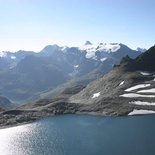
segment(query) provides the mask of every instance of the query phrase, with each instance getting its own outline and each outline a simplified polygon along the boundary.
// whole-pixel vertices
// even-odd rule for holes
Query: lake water
[[[56,116],[43,119],[37,122],[25,125],[3,129],[0,129],[0,155],[155,155],[155,115],[143,116],[121,117],[102,117],[83,115],[66,115],[62,116]]]

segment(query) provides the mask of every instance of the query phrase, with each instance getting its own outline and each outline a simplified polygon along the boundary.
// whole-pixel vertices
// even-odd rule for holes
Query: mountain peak
[[[155,71],[155,62],[154,64],[155,56],[155,46],[153,46],[145,52],[140,55],[136,58],[130,61],[131,60],[127,58],[123,58],[120,64],[121,64],[121,68],[122,66],[125,70],[136,71],[140,70],[143,71]]]
[[[91,45],[93,44],[89,41],[86,41],[84,45]]]
[[[136,50],[142,52],[143,53],[148,49],[138,47]]]

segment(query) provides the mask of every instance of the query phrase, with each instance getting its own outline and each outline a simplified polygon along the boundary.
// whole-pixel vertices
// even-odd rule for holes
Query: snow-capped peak
[[[138,47],[136,50],[142,52],[143,53],[148,49]]]
[[[86,51],[86,58],[91,58],[95,59],[96,55],[94,54],[98,51],[99,52],[103,52],[108,53],[115,52],[121,48],[119,47],[121,47],[119,43],[99,43],[95,45],[93,44],[86,44],[83,46],[78,48],[81,49],[79,50]]]
[[[6,57],[7,56],[7,52],[3,51],[1,52],[0,53],[0,57]]]
[[[89,41],[86,41],[84,45],[87,46],[87,45],[91,45],[93,44]]]

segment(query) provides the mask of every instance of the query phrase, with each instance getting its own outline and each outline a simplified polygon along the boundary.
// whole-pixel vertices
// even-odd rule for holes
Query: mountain
[[[138,47],[136,50],[142,52],[142,53],[146,51],[147,51],[147,49]]]
[[[84,45],[87,46],[87,45],[91,45],[93,44],[89,41],[86,41]]]
[[[0,72],[1,81],[0,82],[0,90],[1,94],[5,94],[7,96],[12,100],[17,101],[27,100],[28,98],[33,96],[37,92],[46,90],[46,89],[54,87],[64,82],[66,79],[64,71],[58,66],[52,63],[51,64],[51,60],[43,57],[27,56],[21,61],[17,64],[17,66],[12,69]]]
[[[150,113],[155,111],[155,67],[154,63],[155,55],[155,45],[148,50],[144,53],[137,57],[138,58],[132,59],[127,56],[123,58],[119,65],[115,65],[113,69],[109,73],[105,74],[102,78],[97,79],[86,86],[87,87],[76,86],[65,89],[61,93],[60,95],[51,99],[44,99],[40,100],[35,103],[28,104],[20,108],[23,109],[32,109],[37,110],[37,109],[45,111],[48,113],[56,114],[71,113],[85,113],[105,115],[128,115],[137,114]]]
[[[155,56],[155,46],[152,47],[147,51],[144,53],[143,53],[134,60],[133,63],[132,63],[125,67],[128,68],[130,70],[140,70],[151,71],[149,72],[155,71],[155,62],[154,64]]]
[[[89,84],[87,87],[77,94],[69,98],[69,102],[72,103],[89,105],[93,105],[98,108],[101,109],[103,113],[109,115],[109,114],[114,115],[122,115],[127,114],[132,111],[140,111],[155,110],[155,66],[154,62],[155,58],[155,45],[148,50],[144,53],[134,59],[127,57],[121,60],[120,65],[116,65],[112,71],[105,75],[101,78]]]
[[[88,84],[86,87],[82,85],[72,85],[71,87],[63,88],[60,94],[51,98],[46,98],[33,102],[23,105],[14,110],[7,111],[0,114],[0,119],[4,122],[0,122],[0,126],[20,123],[33,121],[46,116],[64,114],[87,114],[108,115],[115,115],[119,116],[123,115],[129,115],[144,114],[148,113],[150,114],[155,113],[155,67],[154,63],[155,55],[155,46],[151,47],[151,48],[134,59],[132,59],[128,56],[124,57],[118,65],[115,65],[111,71],[103,76]],[[5,120],[6,115],[9,119]]]
[[[47,97],[49,98],[57,94],[57,95],[61,93],[63,89],[65,89],[79,84],[86,85],[90,82],[100,77],[111,70],[113,68],[114,64],[119,64],[121,58],[127,55],[128,55],[133,58],[134,58],[142,52],[133,51],[128,47],[122,44],[115,43],[107,44],[100,43],[96,45],[94,45],[88,41],[87,41],[84,46],[77,48],[76,47],[72,48],[67,48],[66,52],[67,56],[65,60],[68,60],[64,63],[70,62],[72,67],[73,65],[74,67],[73,72],[69,74],[72,78],[66,82],[62,85],[59,85],[54,89],[46,91],[40,94],[41,98],[43,97]],[[86,56],[89,55],[89,57],[91,52],[91,58]]]
[[[19,108],[19,110],[30,110],[41,111],[45,112],[45,115],[55,114],[78,113],[82,113],[104,115],[128,115],[148,113],[155,113],[155,67],[153,64],[155,56],[155,45],[147,51],[136,58],[132,59],[127,56],[123,58],[119,65],[115,65],[115,67],[110,72],[106,74],[101,78],[97,79],[89,84],[85,87],[80,86],[76,86],[68,88],[61,92],[61,94],[57,96],[50,99],[45,98],[33,103],[27,104]]]
[[[128,55],[132,58],[134,58],[142,52],[132,50],[125,45],[116,43],[108,43],[110,44],[101,43],[94,45],[87,40],[86,44],[81,47],[66,47],[68,46],[61,47],[57,45],[49,45],[37,53],[30,51],[19,51],[14,53],[8,52],[1,52],[0,61],[0,75],[1,79],[0,84],[0,93],[3,95],[16,102],[23,102],[38,98],[44,92],[48,93],[58,88],[61,88],[61,85],[66,83],[67,87],[72,85],[78,84],[82,84],[86,85],[93,80],[103,75],[108,72],[113,68],[114,64],[119,64],[120,60],[125,56]]]
[[[109,61],[113,64],[119,63],[119,62],[123,56],[129,55],[132,59],[133,58],[142,53],[140,51],[132,50],[128,47],[122,44],[114,43],[101,43],[94,45],[89,41],[85,41],[87,42],[83,45],[85,46],[77,47],[69,47],[65,46],[61,47],[57,45],[49,45],[47,46],[38,53],[36,53],[32,51],[24,51],[20,50],[20,51],[14,53],[10,52],[0,52],[0,69],[8,68],[9,69],[14,67],[22,60],[27,56],[33,55],[34,56],[40,57],[45,56],[43,57],[51,56],[52,60],[52,61],[56,61],[60,63],[61,61],[65,61],[65,63],[71,63],[72,67],[77,68],[78,68],[81,63],[83,67],[85,67],[85,70],[82,69],[81,72],[88,72],[92,69],[95,68],[101,64],[105,61]],[[91,66],[89,69],[86,66],[91,63],[92,68]],[[87,61],[87,63],[82,63],[83,61],[84,62]],[[104,63],[105,69],[106,67]],[[79,73],[80,75],[80,71],[78,71]]]
[[[7,51],[4,51],[0,52],[0,70],[9,69],[10,69],[16,66],[18,63],[19,62],[27,56],[32,55],[36,55],[36,53],[32,51],[26,51],[20,50],[16,52],[15,53]]]

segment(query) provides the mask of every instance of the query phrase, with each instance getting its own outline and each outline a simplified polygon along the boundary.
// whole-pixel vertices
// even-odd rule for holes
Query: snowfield
[[[78,68],[80,66],[78,65],[74,65],[74,68]]]
[[[149,87],[151,85],[149,84],[140,84],[135,86],[134,86],[127,89],[124,91],[128,92],[142,88]]]
[[[86,51],[86,58],[89,58],[87,59],[91,58],[95,59],[96,57],[96,55],[95,55],[97,51],[99,52],[103,52],[108,53],[115,52],[119,50],[121,46],[119,45],[121,44],[115,43],[100,43],[95,45],[91,44],[85,45],[81,47],[78,48],[81,49],[79,50]],[[101,58],[101,61],[105,61],[106,60]]]
[[[150,89],[142,90],[138,91],[138,93],[155,93],[155,88]]]
[[[7,56],[6,52],[0,52],[0,57],[6,57]]]
[[[16,59],[16,57],[15,56],[11,56],[11,59]]]
[[[140,74],[146,76],[151,75],[151,73],[147,72],[140,72]]]
[[[155,97],[155,95],[144,95],[133,93],[130,93],[126,94],[120,95],[121,97],[134,98],[139,97],[143,97],[146,98],[144,97],[153,98]]]
[[[128,115],[132,116],[130,115],[137,115],[150,114],[154,114],[155,112],[155,111],[149,110],[138,110],[134,109],[133,111],[128,114]]]
[[[122,81],[119,85],[120,86],[124,84],[125,82],[126,81]]]
[[[94,93],[92,98],[95,98],[100,96],[100,92],[96,93]]]
[[[152,103],[140,101],[131,101],[133,102],[129,102],[129,104],[142,105],[146,105],[155,106],[155,103]]]
[[[103,61],[107,60],[107,57],[103,57],[105,58],[101,58],[100,61],[105,62]]]

